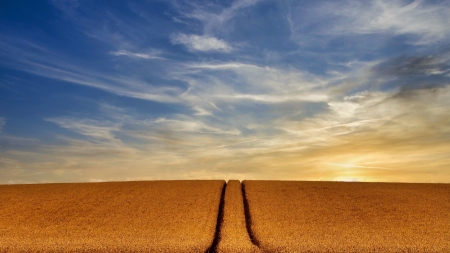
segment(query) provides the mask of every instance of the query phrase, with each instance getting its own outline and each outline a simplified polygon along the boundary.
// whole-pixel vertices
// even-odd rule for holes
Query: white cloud
[[[126,56],[134,58],[151,59],[166,59],[162,57],[160,57],[154,54],[136,53],[131,52],[126,50],[118,50],[120,51],[110,52],[111,55],[120,56]]]
[[[203,77],[207,76],[208,78],[204,80],[197,80],[190,77],[182,76],[177,77],[191,84],[191,92],[211,101],[229,101],[243,100],[256,101],[264,103],[281,103],[293,101],[307,101],[316,102],[327,101],[329,97],[325,88],[328,82],[327,78],[320,77],[295,69],[283,69],[264,67],[236,62],[229,62],[225,63],[197,63],[185,65],[189,69]],[[184,95],[186,99],[190,98],[190,93]],[[201,84],[205,82],[209,84],[206,86]],[[228,77],[233,76],[233,78]]]
[[[177,34],[172,36],[172,44],[183,44],[187,46],[191,51],[211,51],[230,52],[233,48],[226,42],[217,38],[205,35],[204,36],[192,35],[181,34]]]
[[[199,106],[193,106],[193,108],[196,112],[195,115],[199,116],[203,116],[212,115],[212,112],[203,108]]]
[[[178,87],[156,86],[143,80],[128,76],[122,76],[117,73],[107,73],[81,66],[70,64],[70,59],[64,58],[56,52],[50,49],[36,45],[31,45],[25,40],[10,39],[6,38],[0,44],[4,50],[6,57],[0,57],[0,64],[22,71],[49,78],[86,86],[92,87],[110,92],[118,95],[166,103],[179,103],[177,96],[185,90]],[[117,51],[116,54],[126,54],[125,52]],[[136,56],[126,55],[130,57],[139,57]],[[145,55],[141,55],[140,57],[146,57]]]
[[[212,34],[225,27],[226,27],[228,21],[234,17],[235,17],[239,10],[252,6],[258,3],[261,0],[237,0],[232,3],[230,7],[224,9],[219,13],[215,12],[219,8],[223,8],[220,6],[216,6],[212,3],[205,5],[198,5],[194,3],[190,3],[190,5],[194,6],[194,10],[186,12],[186,9],[176,5],[174,7],[178,8],[179,12],[186,17],[196,19],[202,22],[204,26],[204,34]],[[207,10],[208,7],[213,7],[212,10]]]
[[[111,140],[115,139],[113,132],[120,130],[120,123],[114,123],[110,122],[100,121],[85,119],[80,119],[64,117],[62,118],[49,118],[44,120],[52,122],[60,126],[60,127],[68,129],[83,135],[93,137],[97,139],[102,139]]]
[[[180,119],[173,119],[159,118],[153,122],[156,124],[162,126],[166,129],[176,131],[191,133],[197,133],[218,134],[236,135],[240,134],[240,131],[236,129],[227,129],[208,125],[204,122],[192,118],[184,117],[180,117]]]
[[[157,87],[129,77],[114,77],[110,75],[105,75],[97,76],[98,73],[95,73],[87,70],[83,71],[82,69],[70,69],[64,70],[46,65],[33,63],[29,62],[28,68],[23,68],[20,70],[48,78],[60,80],[81,85],[89,86],[110,92],[122,96],[167,103],[177,103],[179,101],[173,93],[182,93],[178,88],[162,87]],[[82,74],[78,71],[85,72]]]
[[[418,42],[421,44],[426,44],[444,40],[450,35],[450,5],[445,3],[441,5],[430,5],[425,1],[417,1],[417,0],[409,4],[405,5],[403,1],[399,2],[383,1],[376,2],[379,9],[381,10],[376,17],[371,20],[362,27],[361,32],[371,32],[379,30],[392,31],[398,34],[415,34],[421,37]]]
[[[444,41],[450,39],[450,5],[448,1],[444,1],[437,4],[434,4],[429,1],[416,0],[408,3],[402,0],[390,1],[379,0],[368,2],[360,2],[350,1],[346,4],[338,3],[332,3],[328,6],[319,6],[315,12],[319,17],[328,16],[337,16],[340,20],[327,19],[322,20],[332,20],[333,24],[328,24],[322,28],[325,33],[341,34],[346,33],[366,34],[379,33],[392,33],[398,35],[413,35],[417,37],[411,42],[415,44],[431,44]]]
[[[301,93],[297,94],[242,94],[218,95],[214,97],[221,98],[225,100],[229,100],[233,99],[240,100],[238,99],[245,100],[252,100],[267,103],[280,103],[292,101],[307,101],[316,102],[327,101],[328,97],[327,95],[318,93],[317,94],[309,93],[304,94]]]

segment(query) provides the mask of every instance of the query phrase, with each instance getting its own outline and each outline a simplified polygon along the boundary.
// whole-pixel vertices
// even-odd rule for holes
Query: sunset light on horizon
[[[377,0],[373,1],[306,1],[276,0],[192,1],[188,0],[114,1],[48,0],[42,1],[3,1],[0,5],[0,184],[198,179],[209,179],[450,183],[450,1]]]

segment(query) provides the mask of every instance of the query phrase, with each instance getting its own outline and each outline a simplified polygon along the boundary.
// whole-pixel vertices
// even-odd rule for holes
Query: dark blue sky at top
[[[216,131],[223,125],[225,133],[237,131],[242,138],[263,135],[272,136],[282,132],[284,128],[278,125],[257,131],[252,125],[291,121],[300,122],[331,111],[331,103],[362,92],[386,92],[395,97],[409,97],[409,91],[440,89],[449,83],[449,15],[444,13],[450,8],[447,1],[375,1],[370,3],[363,1],[274,1],[270,0],[210,1],[89,1],[79,0],[25,1],[1,1],[0,6],[0,120],[0,152],[6,153],[16,150],[37,152],[48,145],[66,145],[68,140],[83,140],[94,143],[102,139],[88,133],[91,124],[99,131],[107,126],[117,139],[124,143],[141,143],[141,139],[128,133],[161,123],[158,119],[196,122],[202,131]],[[319,85],[295,96],[295,89],[304,87],[300,80]],[[288,82],[299,82],[298,87],[293,86]],[[341,117],[343,123],[351,120]],[[228,138],[213,137],[222,141]],[[262,84],[258,87],[258,77]]]
[[[152,116],[157,116],[172,111],[172,108],[153,102],[137,100],[115,95],[96,89],[54,80],[33,75],[2,66],[1,71],[2,76],[1,109],[2,116],[9,118],[5,132],[30,137],[42,134],[47,135],[63,129],[58,129],[53,123],[45,122],[42,118],[62,115],[68,113],[81,113],[86,114],[97,113],[97,108],[93,101],[101,100],[110,101],[135,108],[146,108],[143,112],[151,111]],[[49,1],[9,1],[4,3],[0,10],[2,19],[1,32],[3,36],[21,37],[21,42],[27,41],[44,45],[75,62],[90,69],[99,69],[114,73],[116,64],[108,52],[116,49],[105,43],[99,42],[87,36],[64,16],[62,12]],[[124,2],[118,1],[114,4],[97,2],[91,7],[100,9],[106,13],[111,11],[121,16],[131,18],[136,15],[130,11],[130,6]],[[160,22],[167,22],[169,18],[162,14],[169,6],[159,3],[148,8],[152,15],[158,16],[155,25],[147,28],[157,35],[164,30]],[[165,45],[169,42],[168,38],[150,38],[145,43]],[[115,27],[113,26],[106,28],[114,31]]]
[[[285,65],[319,74],[335,68],[341,68],[337,64],[355,59],[362,60],[371,60],[386,56],[403,54],[412,48],[406,43],[404,38],[382,38],[378,35],[337,36],[330,39],[321,40],[321,35],[315,35],[315,23],[311,24],[302,30],[304,38],[311,36],[320,43],[306,41],[306,45],[299,45],[291,41],[289,26],[284,14],[285,4],[273,1],[266,1],[249,10],[244,11],[235,17],[232,23],[236,28],[232,31],[220,31],[221,35],[243,44],[244,49],[237,55],[229,55],[218,53],[189,52],[183,49],[182,45],[174,45],[170,43],[170,35],[176,32],[202,34],[202,25],[198,22],[189,25],[172,21],[177,12],[167,1],[97,1],[93,2],[81,1],[77,14],[82,18],[93,18],[91,22],[109,32],[132,37],[137,43],[132,47],[145,49],[149,45],[154,48],[159,48],[167,51],[167,58],[175,61],[216,60],[220,61],[237,60],[271,66]],[[133,74],[135,68],[152,68],[148,72],[157,71],[158,65],[141,67],[139,61],[129,68],[124,69],[120,66],[121,62],[107,52],[122,49],[87,36],[83,29],[78,26],[50,1],[8,1],[1,4],[1,33],[4,37],[13,36],[24,42],[31,42],[50,48],[73,63],[81,65],[89,69],[101,70],[113,74],[117,71]],[[38,120],[39,118],[59,115],[68,112],[88,113],[93,110],[85,100],[112,100],[134,108],[150,107],[155,115],[172,111],[172,108],[150,102],[137,101],[114,95],[96,89],[34,76],[2,66],[2,115],[13,119],[20,115],[22,122],[33,119],[34,124],[47,124]],[[104,19],[112,15],[118,19],[131,20],[130,24],[146,30],[139,34],[121,33],[120,23]],[[280,60],[265,56],[271,52],[285,54]],[[19,127],[11,122],[5,131],[13,131]],[[148,76],[149,82],[155,81],[160,82],[157,77]],[[218,4],[224,8],[229,7],[230,1]],[[301,17],[305,14],[300,12],[294,15]],[[8,55],[4,60],[11,60],[12,55]],[[222,10],[217,7],[216,14]],[[138,15],[146,15],[144,19]],[[67,8],[73,7],[69,3]],[[293,51],[298,53],[289,55]]]

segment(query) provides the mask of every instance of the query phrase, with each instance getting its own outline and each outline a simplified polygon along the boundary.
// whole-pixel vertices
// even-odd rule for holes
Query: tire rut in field
[[[251,228],[252,224],[252,221],[249,206],[245,188],[245,185],[242,181],[241,186],[244,204],[244,212],[245,216],[246,224],[247,231],[252,243],[257,247],[260,248],[260,244],[256,237],[255,237]]]
[[[221,253],[232,253],[236,252],[245,253],[259,253],[261,252],[257,245],[253,242],[248,231],[244,203],[244,196],[241,182],[237,180],[229,180],[226,185],[225,192],[222,202],[220,215],[220,219],[218,222],[216,237],[213,245],[210,249],[210,252]]]
[[[219,207],[218,216],[216,225],[216,229],[212,245],[211,246],[206,252],[207,253],[214,253],[219,241],[220,230],[222,226],[223,220],[224,201],[226,188],[227,187],[227,183],[225,183],[222,189],[221,197]]]

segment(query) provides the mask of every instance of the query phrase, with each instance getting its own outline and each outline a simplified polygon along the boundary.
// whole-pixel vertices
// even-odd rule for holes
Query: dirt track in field
[[[225,181],[216,180],[206,181],[159,181],[18,185],[0,185],[0,252],[151,252],[377,252],[450,252],[450,184],[355,183],[331,182],[248,181],[231,180],[225,186]]]
[[[241,184],[238,180],[230,180],[227,184],[225,194],[224,202],[223,217],[219,229],[220,229],[218,241],[218,247],[216,248],[216,252],[221,253],[232,253],[236,252],[245,253],[256,253],[260,252],[258,248],[252,242],[246,227],[246,220],[244,208],[244,203]]]

